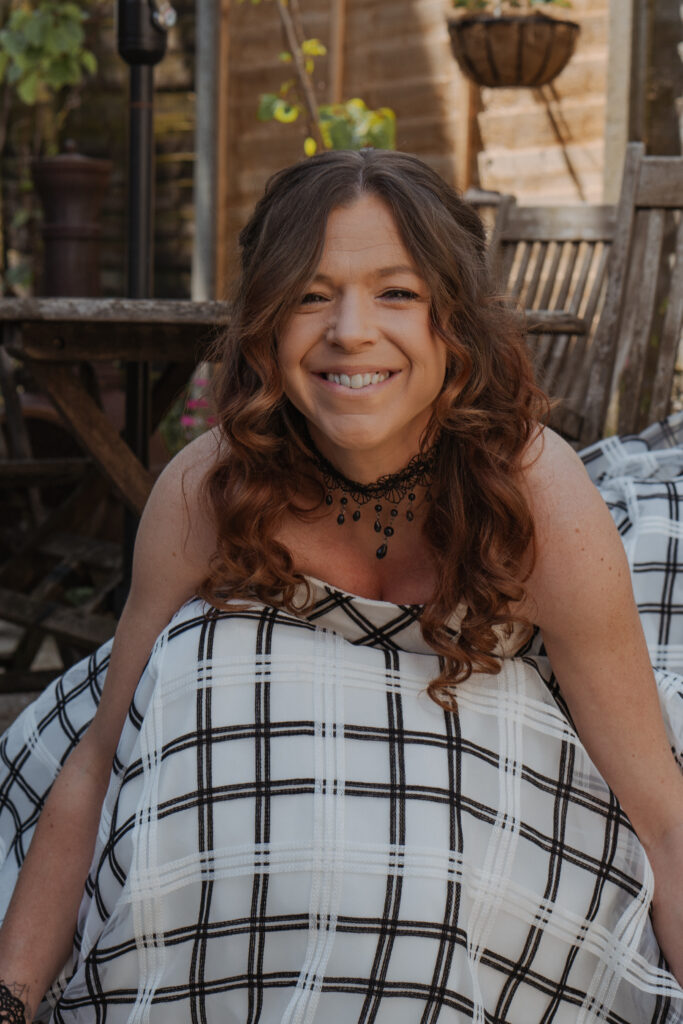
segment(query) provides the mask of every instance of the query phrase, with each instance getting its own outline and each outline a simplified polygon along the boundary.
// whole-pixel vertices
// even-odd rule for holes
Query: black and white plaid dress
[[[315,583],[316,607],[301,617],[260,605],[215,616],[197,599],[183,606],[158,639],[135,696],[119,743],[79,920],[74,953],[42,1006],[41,1019],[72,1024],[147,1022],[153,1024],[465,1024],[626,1024],[683,1022],[683,992],[665,967],[650,925],[653,873],[630,824],[584,750],[569,719],[537,637],[516,653],[510,641],[500,675],[477,675],[460,687],[458,714],[444,713],[424,692],[438,665],[419,634],[419,608],[367,600]],[[680,507],[683,491],[683,424],[679,418],[634,439],[605,441],[584,455],[612,510],[629,555],[673,751],[683,764],[683,680],[683,605]],[[0,907],[6,906],[49,785],[95,711],[108,661],[109,644],[56,681],[16,722],[0,743]]]

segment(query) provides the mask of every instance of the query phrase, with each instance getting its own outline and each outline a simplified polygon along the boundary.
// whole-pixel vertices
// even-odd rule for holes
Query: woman
[[[0,1020],[30,1020],[46,987],[67,961],[50,994],[54,1021],[525,1021],[682,1021],[683,994],[659,953],[647,914],[653,894],[656,932],[674,973],[683,979],[683,782],[670,747],[681,753],[683,727],[675,681],[663,679],[659,694],[673,706],[665,730],[621,542],[606,507],[572,450],[541,424],[547,403],[532,381],[518,322],[489,292],[481,225],[473,212],[427,167],[405,154],[326,153],[275,175],[241,237],[243,269],[218,381],[219,429],[185,449],[160,478],[140,524],[132,590],[113,645],[75,668],[12,729],[3,749],[8,768],[5,891],[15,890],[0,939]],[[15,878],[46,790],[63,761],[17,885]]]

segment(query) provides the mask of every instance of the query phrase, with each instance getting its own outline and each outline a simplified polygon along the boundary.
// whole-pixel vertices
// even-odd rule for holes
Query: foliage
[[[361,98],[353,98],[342,103],[318,106],[318,126],[325,147],[329,149],[360,149],[366,146],[385,149],[394,149],[396,142],[395,113],[388,107],[370,110]],[[284,83],[279,94],[261,94],[257,115],[260,121],[276,120],[282,123],[293,123],[304,111],[304,106],[290,93],[295,83],[293,79]],[[313,155],[319,146],[312,137],[308,136],[303,144],[306,155]]]
[[[0,80],[13,89],[21,102],[29,106],[42,105],[55,105],[49,115],[42,118],[41,131],[47,153],[56,152],[58,135],[69,112],[77,103],[75,89],[81,85],[86,74],[94,74],[98,68],[95,56],[84,44],[85,38],[83,23],[87,18],[85,11],[76,3],[69,0],[41,0],[35,7],[23,2],[13,8],[0,33]]]
[[[274,120],[284,124],[295,123],[302,114],[308,121],[308,129],[304,144],[304,152],[310,157],[321,147],[328,149],[358,149],[368,146],[392,150],[396,143],[395,113],[388,106],[371,111],[362,99],[354,98],[338,103],[319,105],[315,99],[314,77],[315,59],[326,55],[327,49],[318,38],[303,38],[297,16],[292,18],[287,6],[295,7],[294,1],[277,0],[278,9],[292,48],[279,54],[282,63],[293,66],[295,74],[283,82],[278,92],[260,95],[257,116],[260,121]],[[261,0],[250,0],[254,5]]]

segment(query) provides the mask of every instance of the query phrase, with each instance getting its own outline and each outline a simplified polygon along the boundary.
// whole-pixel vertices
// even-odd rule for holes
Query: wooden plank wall
[[[577,53],[555,84],[556,98],[550,97],[553,116],[567,142],[564,153],[556,138],[541,95],[531,90],[481,90],[478,126],[484,145],[477,164],[482,187],[514,192],[521,203],[601,200],[606,83],[608,0],[574,0],[569,15],[583,24]],[[448,0],[346,0],[345,34],[341,49],[343,97],[361,96],[372,106],[391,106],[397,114],[399,148],[421,155],[450,182],[458,184],[468,107],[467,87],[451,56],[445,20],[452,10]],[[217,297],[223,296],[236,263],[236,237],[269,174],[302,156],[302,128],[255,120],[259,93],[276,90],[289,71],[276,57],[284,46],[275,4],[221,0],[221,102],[217,111],[219,187],[216,215],[219,232]],[[155,70],[157,179],[155,222],[155,260],[156,294],[161,297],[189,297],[193,229],[192,180],[194,153],[194,66],[195,62],[193,0],[176,0],[180,21],[170,34],[168,55]],[[91,40],[101,63],[97,78],[85,91],[82,108],[71,115],[68,133],[78,140],[79,148],[92,156],[110,156],[116,165],[104,212],[103,289],[105,296],[124,293],[125,171],[127,68],[117,56],[111,4],[92,0]],[[305,32],[329,44],[332,0],[302,0]],[[330,88],[326,58],[318,62],[319,101],[327,100]],[[8,194],[20,192],[11,153],[3,164]],[[16,246],[25,253],[33,246],[24,227]],[[580,184],[581,196],[568,166],[568,159]]]
[[[478,160],[481,187],[516,192],[520,202],[570,202],[582,199],[568,167],[569,159],[585,199],[599,202],[601,189],[607,41],[608,0],[574,0],[569,16],[582,23],[582,35],[575,57],[557,82],[555,98],[549,93],[552,112],[567,145],[563,155],[541,95],[533,90],[481,90],[478,122],[484,148]],[[344,98],[361,95],[370,106],[391,106],[397,114],[399,148],[420,156],[456,185],[458,147],[463,145],[468,92],[450,52],[445,20],[452,10],[447,0],[346,0],[343,82]],[[227,121],[225,167],[219,199],[224,227],[219,264],[228,278],[236,259],[236,236],[271,172],[301,157],[302,132],[296,126],[257,122],[255,114],[259,93],[276,90],[288,73],[276,56],[284,47],[275,5],[231,2],[226,19],[229,53],[223,116]],[[329,44],[331,0],[302,0],[305,32]],[[326,60],[318,61],[318,95],[323,102],[328,92]]]
[[[581,24],[581,32],[575,53],[565,69],[552,85],[541,90],[517,89],[499,90],[483,89],[481,98],[483,109],[478,118],[484,149],[479,155],[479,170],[482,187],[516,193],[519,203],[602,202],[609,7],[609,0],[572,0],[572,7],[562,14]],[[566,143],[565,152],[558,142],[542,97],[548,97],[554,118]],[[580,191],[569,170],[568,159],[580,184]]]

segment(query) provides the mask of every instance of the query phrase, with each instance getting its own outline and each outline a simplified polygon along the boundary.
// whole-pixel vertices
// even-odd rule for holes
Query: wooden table
[[[154,430],[229,317],[227,304],[214,302],[197,303],[174,300],[49,299],[0,299],[0,376],[12,457],[0,459],[0,485],[33,489],[34,499],[40,488],[57,479],[74,485],[68,500],[46,513],[36,501],[32,529],[0,568],[0,617],[25,629],[15,655],[0,678],[0,693],[39,689],[46,682],[45,673],[30,672],[30,664],[45,634],[52,634],[61,648],[88,652],[112,635],[116,623],[111,614],[102,614],[103,602],[121,576],[120,546],[86,536],[93,510],[112,489],[135,515],[141,514],[154,480],[121,436],[74,368],[110,361],[152,363],[163,368],[151,395],[151,425]],[[13,378],[11,355],[20,361],[28,375],[49,398],[83,449],[84,458],[33,458]],[[102,581],[84,607],[72,608],[61,601],[61,583],[76,567],[95,569]]]

